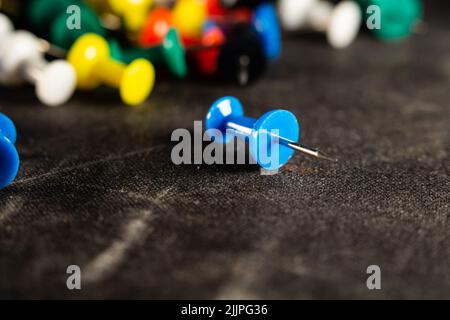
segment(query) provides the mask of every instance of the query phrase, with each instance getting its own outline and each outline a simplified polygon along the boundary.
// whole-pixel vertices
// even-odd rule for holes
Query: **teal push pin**
[[[8,117],[1,113],[0,114],[0,189],[4,188],[12,182],[16,176],[18,171],[20,162],[18,153],[14,145],[16,141],[16,135],[17,137],[16,129],[12,121]]]
[[[113,45],[112,55],[115,59],[120,60],[125,63],[130,63],[136,59],[140,58],[144,58],[156,65],[163,64],[167,67],[172,74],[179,78],[185,78],[188,72],[185,50],[177,32],[175,28],[171,28],[160,45],[154,47],[144,48],[131,48],[120,50],[117,48],[117,44]]]
[[[368,10],[372,5],[375,8],[379,8],[380,14],[380,28],[374,28],[370,30],[378,39],[385,41],[390,41],[400,39],[409,36],[415,29],[418,23],[422,20],[423,14],[423,6],[421,0],[357,0],[368,20],[375,11]]]
[[[249,141],[249,149],[253,159],[263,168],[270,171],[276,170],[285,165],[290,159],[296,151],[318,158],[335,161],[317,150],[303,146],[298,144],[299,139],[300,129],[297,119],[291,112],[284,110],[274,110],[266,113],[258,119],[256,119],[244,116],[243,108],[239,100],[233,97],[227,96],[216,101],[210,109],[206,117],[206,130],[212,129],[219,130],[222,136],[212,136],[214,141],[220,143],[228,143],[234,136]],[[274,150],[278,150],[274,158]]]

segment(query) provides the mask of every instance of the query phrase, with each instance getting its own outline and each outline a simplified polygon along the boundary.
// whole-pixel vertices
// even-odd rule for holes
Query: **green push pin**
[[[377,28],[369,30],[379,39],[385,41],[397,40],[408,36],[413,32],[415,27],[419,23],[423,16],[423,8],[421,0],[358,0],[358,2],[361,6],[366,19],[368,19],[372,16],[373,12],[367,12],[367,8],[372,5],[379,6],[381,17],[380,15],[381,28]]]
[[[99,18],[91,8],[79,1],[73,0],[31,0],[28,6],[28,22],[34,33],[44,37],[49,38],[52,43],[57,46],[66,49],[70,48],[77,38],[86,33],[96,33],[102,36],[106,36],[106,31],[103,27]],[[77,5],[80,9],[80,29],[68,29],[67,22],[70,15],[66,10],[73,5]]]
[[[32,30],[36,35],[44,37],[48,35],[50,26],[53,21],[57,16],[63,12],[66,12],[67,8],[75,2],[71,0],[32,0],[28,2],[27,11],[27,22]]]
[[[147,59],[154,64],[165,64],[172,74],[179,78],[184,78],[188,73],[185,51],[175,28],[171,28],[160,45],[148,48],[132,48],[121,50],[119,50],[117,42],[110,42],[111,54],[114,59],[119,60],[125,63],[130,63],[136,59],[141,58]]]
[[[84,6],[81,8],[80,25],[80,29],[76,29],[70,30],[66,27],[68,14],[64,13],[58,15],[53,22],[50,29],[50,39],[53,44],[60,47],[68,50],[77,39],[83,35],[87,33],[95,33],[104,37],[105,37],[107,32],[103,27],[97,15],[91,10]]]

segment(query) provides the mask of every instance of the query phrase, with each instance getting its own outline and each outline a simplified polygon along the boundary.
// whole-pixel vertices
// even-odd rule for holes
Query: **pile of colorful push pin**
[[[38,100],[48,106],[58,106],[67,102],[77,90],[91,90],[103,85],[117,89],[124,104],[134,106],[143,104],[153,92],[157,72],[167,73],[177,79],[184,79],[191,75],[218,79],[243,85],[250,84],[261,77],[269,64],[279,58],[282,52],[281,30],[323,33],[331,47],[340,49],[347,47],[354,41],[364,25],[378,40],[389,41],[405,38],[414,32],[422,19],[423,11],[421,0],[344,0],[340,1],[318,0],[80,0],[0,0],[0,86],[15,86],[28,83],[34,86]],[[236,98],[225,97],[215,103],[207,115],[207,129],[234,130],[237,135],[251,141],[256,141],[270,129],[279,129],[280,156],[276,164],[262,164],[256,150],[252,150],[253,158],[265,169],[276,169],[285,164],[296,150],[321,158],[326,158],[317,151],[298,145],[299,126],[294,115],[287,111],[278,110],[267,113],[259,120],[244,117],[240,103]],[[17,173],[19,160],[15,146],[16,132],[12,121],[0,113],[0,189],[12,181]],[[380,27],[370,28],[370,22],[379,9]]]

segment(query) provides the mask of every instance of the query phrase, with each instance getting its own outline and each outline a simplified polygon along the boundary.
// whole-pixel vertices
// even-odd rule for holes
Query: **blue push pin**
[[[266,56],[269,60],[273,60],[278,58],[281,54],[282,47],[280,25],[278,19],[276,10],[273,4],[269,3],[265,3],[258,5],[255,9],[253,20],[253,24],[257,31],[260,36]]]
[[[16,141],[16,129],[12,121],[6,116],[0,112],[0,189],[4,188],[12,182],[16,176],[19,168],[19,162],[20,162],[18,153],[14,145]]]
[[[315,157],[328,160],[335,161],[316,150],[302,146],[298,144],[300,128],[297,119],[291,112],[284,110],[274,110],[266,113],[258,119],[256,119],[244,116],[243,108],[239,100],[234,97],[227,96],[218,100],[213,104],[208,113],[206,119],[206,130],[215,129],[220,131],[222,138],[218,137],[213,137],[215,142],[223,143],[227,143],[236,136],[249,141],[249,150],[254,160],[263,168],[270,171],[276,170],[285,165],[293,155],[296,150]],[[277,146],[278,152],[274,160],[271,154]]]

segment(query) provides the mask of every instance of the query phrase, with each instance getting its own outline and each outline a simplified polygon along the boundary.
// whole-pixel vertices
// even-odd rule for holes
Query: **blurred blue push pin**
[[[19,162],[20,162],[18,153],[14,145],[16,140],[16,129],[12,121],[8,117],[1,113],[0,114],[0,189],[4,188],[12,182],[16,176],[19,168]]]
[[[258,5],[255,9],[253,19],[253,24],[259,35],[265,52],[266,57],[270,60],[278,59],[281,54],[282,47],[281,40],[281,32],[280,25],[278,19],[276,10],[274,5],[270,3],[265,3]]]
[[[222,137],[218,136],[212,137],[215,142],[223,143],[227,143],[236,136],[249,141],[249,150],[254,160],[263,168],[270,171],[276,170],[285,165],[293,155],[296,150],[314,157],[328,160],[335,161],[318,151],[298,144],[300,129],[297,119],[291,112],[284,110],[274,110],[266,113],[258,119],[256,119],[244,116],[243,108],[239,100],[233,97],[227,96],[216,101],[212,106],[207,114],[205,126],[207,130],[212,129],[219,130]],[[276,153],[274,151],[278,149]]]

